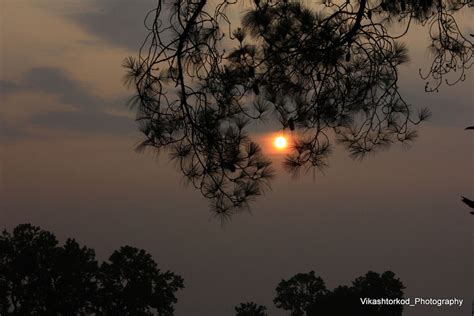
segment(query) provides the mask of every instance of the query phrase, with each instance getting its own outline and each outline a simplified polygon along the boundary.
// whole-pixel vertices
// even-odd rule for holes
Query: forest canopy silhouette
[[[178,301],[175,293],[184,288],[184,279],[170,271],[162,272],[147,251],[129,246],[124,246],[112,253],[108,260],[99,264],[95,257],[94,250],[85,246],[80,246],[74,239],[68,238],[61,247],[54,234],[31,224],[21,224],[14,228],[12,233],[5,231],[0,235],[0,315],[107,315],[146,316],[150,315],[169,316],[174,315],[174,306]],[[288,312],[290,316],[336,315],[343,314],[371,316],[400,316],[403,309],[400,305],[385,306],[361,305],[360,297],[381,298],[403,298],[404,284],[390,270],[380,274],[371,271],[353,281],[351,286],[340,286],[331,291],[327,289],[323,279],[311,271],[307,273],[298,273],[287,280],[282,279],[276,289],[275,306]],[[245,302],[235,307],[235,316],[267,316],[267,307],[251,302]]]
[[[418,136],[415,126],[430,116],[428,108],[413,107],[399,91],[399,66],[408,61],[408,49],[401,40],[413,24],[423,25],[431,44],[428,48],[432,59],[429,69],[420,69],[420,77],[426,81],[425,91],[436,92],[443,84],[448,86],[464,80],[472,64],[473,46],[468,36],[462,33],[455,20],[455,13],[474,4],[471,0],[390,0],[324,1],[311,6],[299,1],[255,0],[245,4],[247,9],[238,6],[239,1],[197,1],[176,0],[169,4],[159,1],[156,8],[147,14],[145,24],[149,32],[137,58],[130,57],[123,62],[128,71],[126,82],[137,92],[132,102],[137,114],[137,121],[144,138],[138,149],[152,148],[158,151],[166,151],[192,185],[211,201],[211,208],[218,215],[229,216],[249,206],[250,201],[264,192],[274,175],[270,160],[265,156],[259,144],[251,139],[248,130],[255,122],[266,121],[277,129],[290,131],[293,141],[283,166],[292,173],[325,168],[334,142],[343,144],[353,158],[360,159],[371,153],[395,143],[410,143]],[[228,12],[237,8],[244,10],[241,20],[232,21]],[[402,31],[394,32],[392,25],[402,26]]]
[[[361,316],[402,316],[403,305],[361,305],[361,298],[367,297],[391,299],[403,299],[404,284],[389,270],[381,274],[371,271],[353,281],[351,286],[339,286],[332,290],[328,290],[322,278],[315,275],[314,270],[307,273],[298,273],[287,280],[281,280],[276,289],[277,294],[273,301],[276,307],[287,311],[290,316],[348,315]],[[245,302],[235,307],[236,316],[268,316],[266,306],[259,305],[254,302]]]
[[[129,246],[125,246],[113,252],[109,259],[100,264],[96,260],[94,250],[80,245],[73,239],[67,239],[63,246],[59,246],[54,234],[29,224],[20,224],[10,233],[4,231],[0,236],[0,315],[107,315],[142,316],[153,315],[168,316],[173,315],[177,291],[184,288],[183,279],[170,271],[162,272],[150,255],[146,251]]]

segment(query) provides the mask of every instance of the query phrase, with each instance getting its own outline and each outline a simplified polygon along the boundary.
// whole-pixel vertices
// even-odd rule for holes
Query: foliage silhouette
[[[276,307],[291,311],[291,316],[301,316],[305,315],[309,307],[310,306],[316,304],[320,298],[325,296],[328,292],[323,280],[319,277],[316,277],[314,271],[310,271],[309,273],[299,273],[288,280],[282,280],[278,285],[276,289],[277,293],[274,303]]]
[[[122,247],[111,255],[108,260],[99,265],[95,258],[94,250],[80,246],[74,239],[68,239],[63,246],[59,246],[56,237],[51,233],[29,224],[23,224],[16,227],[11,235],[5,230],[0,237],[0,315],[149,315],[172,316],[177,302],[175,293],[184,287],[182,278],[169,271],[162,273],[150,255],[143,250],[127,246]],[[403,306],[371,305],[362,305],[359,298],[403,298],[403,283],[390,271],[379,274],[371,271],[353,281],[351,287],[340,286],[331,291],[327,289],[322,279],[311,270],[309,273],[299,273],[287,280],[281,280],[276,289],[277,295],[274,300],[275,306],[288,311],[294,316],[338,315],[343,312],[358,316],[398,316],[402,314]],[[247,302],[235,307],[236,316],[267,316],[266,307],[252,302]]]
[[[369,272],[353,281],[351,287],[344,286],[340,286],[329,292],[320,301],[313,304],[308,308],[307,315],[343,315],[366,316],[398,316],[402,315],[403,309],[403,305],[363,305],[360,300],[364,298],[377,299],[402,299],[404,286],[402,282],[396,278],[394,272],[388,271],[381,274],[370,271]]]
[[[467,205],[468,207],[473,208],[474,208],[474,201],[467,198],[463,196],[461,196],[461,201]],[[469,126],[464,129],[468,130],[474,130],[474,126]],[[470,212],[471,215],[474,215],[474,212]]]
[[[403,309],[403,305],[362,305],[361,298],[367,298],[374,299],[383,298],[390,299],[403,298],[403,293],[404,285],[390,270],[380,274],[370,271],[352,282],[352,286],[339,286],[331,291],[326,288],[323,280],[315,275],[314,270],[308,273],[299,273],[288,280],[282,280],[277,287],[277,295],[274,301],[276,307],[289,311],[291,316],[347,315],[362,316],[398,316],[402,315]],[[261,315],[259,314],[248,314],[251,315]],[[257,304],[252,303],[254,307]]]
[[[170,272],[161,273],[149,254],[142,250],[127,246],[116,251],[110,256],[109,261],[99,265],[95,258],[95,253],[91,248],[81,247],[74,239],[68,239],[63,246],[59,246],[56,237],[51,233],[29,224],[17,225],[12,234],[4,231],[0,237],[0,315],[148,315],[173,316],[173,306],[177,301],[175,293],[184,287],[182,278]]]
[[[110,263],[104,262],[101,267],[101,272],[99,278],[102,285],[99,296],[104,300],[101,304],[103,313],[107,315],[156,315],[173,315],[174,310],[173,306],[177,301],[174,293],[183,287],[183,279],[170,272],[161,273],[150,254],[142,250],[128,246],[125,246],[114,252],[109,259]]]
[[[462,202],[466,204],[468,207],[473,208],[474,208],[474,201],[471,200],[463,196],[461,196],[461,198]],[[474,212],[471,212],[471,214],[474,214]]]
[[[427,80],[426,91],[437,91],[443,81],[450,85],[465,79],[465,74],[472,64],[473,46],[461,33],[453,16],[455,12],[473,4],[471,0],[365,0],[333,2],[328,0],[314,9],[296,1],[254,0],[240,22],[241,27],[235,28],[227,13],[228,8],[236,5],[237,0],[222,0],[212,4],[207,1],[174,0],[166,9],[162,0],[146,17],[145,24],[150,32],[140,50],[138,58],[127,58],[123,64],[128,70],[126,81],[137,92],[131,103],[136,106],[137,120],[145,137],[138,149],[167,150],[190,183],[211,201],[212,211],[226,217],[248,206],[249,201],[263,193],[274,173],[258,144],[251,140],[247,131],[252,122],[268,119],[291,131],[294,143],[283,165],[292,173],[326,166],[332,139],[344,144],[353,158],[360,158],[396,142],[409,143],[417,136],[414,126],[429,117],[428,109],[420,109],[416,116],[413,108],[400,94],[398,86],[398,66],[408,60],[407,49],[398,39],[404,36],[414,22],[426,26],[432,43],[430,49],[434,56],[428,73],[419,72]],[[394,21],[406,25],[402,34],[392,34],[390,27]]]

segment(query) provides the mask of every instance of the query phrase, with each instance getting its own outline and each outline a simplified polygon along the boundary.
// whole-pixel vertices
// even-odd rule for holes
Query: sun
[[[274,141],[274,145],[276,148],[281,150],[287,148],[288,144],[286,138],[283,136],[277,136]]]

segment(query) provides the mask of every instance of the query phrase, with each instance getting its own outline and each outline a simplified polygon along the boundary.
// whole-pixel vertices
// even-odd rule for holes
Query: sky
[[[433,114],[431,120],[419,127],[419,137],[410,149],[395,145],[360,162],[352,160],[343,148],[337,146],[324,173],[307,174],[294,179],[281,168],[282,154],[271,154],[277,174],[270,191],[253,203],[249,212],[239,214],[223,225],[209,211],[208,202],[189,186],[165,155],[156,157],[152,152],[138,153],[133,150],[141,138],[126,102],[132,93],[123,86],[124,69],[120,66],[125,56],[135,56],[146,33],[142,23],[146,12],[154,7],[155,1],[66,1],[0,0],[0,227],[10,230],[18,224],[28,222],[54,232],[61,241],[71,237],[96,250],[98,258],[105,259],[119,246],[130,245],[149,251],[161,268],[183,276],[186,288],[179,294],[176,315],[233,315],[233,308],[241,302],[252,301],[268,306],[270,315],[285,315],[271,304],[278,282],[297,273],[313,270],[324,279],[330,289],[350,282],[370,270],[378,272],[392,269],[405,285],[407,297],[463,298],[469,303],[461,308],[436,308],[418,307],[407,309],[404,315],[468,315],[473,291],[472,256],[473,219],[468,208],[460,202],[460,195],[474,196],[473,161],[473,134],[463,128],[473,124],[473,74],[468,72],[466,80],[452,87],[442,86],[438,93],[426,94],[417,70],[427,66],[427,33],[417,26],[403,40],[409,47],[411,61],[400,69],[400,91],[412,105],[429,107]],[[458,16],[463,31],[473,33],[471,11]]]

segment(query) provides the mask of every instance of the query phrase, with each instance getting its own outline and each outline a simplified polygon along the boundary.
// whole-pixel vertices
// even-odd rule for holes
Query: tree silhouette
[[[109,259],[110,263],[104,262],[101,267],[100,280],[102,286],[100,296],[103,300],[100,305],[103,314],[108,315],[155,315],[155,311],[158,315],[173,315],[174,310],[173,306],[177,301],[174,293],[183,287],[183,280],[170,272],[161,273],[152,258],[151,255],[142,250],[128,246],[125,246],[111,255]]]
[[[370,271],[369,272],[353,281],[351,287],[345,286],[340,286],[328,292],[324,298],[308,307],[307,316],[326,315],[342,315],[369,316],[398,316],[402,315],[403,309],[403,305],[363,305],[360,300],[365,298],[376,299],[402,299],[404,286],[402,282],[396,278],[394,272],[388,271],[381,274]]]
[[[16,227],[11,235],[5,230],[0,237],[0,315],[127,315],[131,316],[148,315],[171,316],[174,312],[174,305],[177,301],[175,293],[184,287],[182,278],[169,271],[162,273],[150,255],[143,250],[127,246],[122,247],[111,255],[108,260],[99,265],[92,249],[80,246],[74,239],[68,239],[63,246],[59,246],[56,237],[51,233],[29,224],[23,224]],[[379,274],[371,271],[353,281],[351,286],[340,286],[331,291],[327,289],[322,279],[311,270],[309,273],[299,273],[287,280],[281,280],[276,289],[277,295],[274,300],[275,306],[288,311],[294,316],[338,315],[342,313],[358,316],[401,316],[403,309],[401,305],[362,305],[360,298],[403,298],[403,283],[390,271]],[[247,302],[235,307],[236,316],[267,316],[266,307],[252,302]]]
[[[390,299],[403,298],[403,291],[404,287],[402,282],[398,279],[395,278],[395,274],[391,271],[387,271],[381,274],[369,271],[366,275],[358,278],[354,281],[352,286],[356,297],[360,298],[364,298],[366,297],[376,299],[383,298]],[[363,314],[369,316],[374,315],[401,315],[403,310],[403,305],[378,305],[374,306],[367,306],[360,310],[365,312]]]
[[[26,224],[17,226],[14,230],[12,235],[4,231],[0,238],[0,285],[2,296],[0,314],[5,315],[87,315],[91,313],[95,304],[97,285],[94,279],[98,271],[94,251],[85,247],[81,248],[74,240],[68,239],[63,247],[58,247],[56,237],[51,233],[30,225]]]
[[[304,316],[311,305],[317,304],[318,301],[327,294],[327,290],[323,280],[319,277],[316,277],[314,271],[310,271],[309,273],[299,273],[288,280],[282,280],[278,285],[276,289],[277,295],[274,301],[275,306],[282,309],[291,311],[291,316]]]
[[[170,272],[161,273],[149,254],[142,250],[127,246],[113,253],[110,258],[99,267],[92,249],[80,246],[74,239],[68,239],[63,246],[59,246],[56,237],[51,233],[29,224],[23,224],[16,227],[11,235],[5,230],[0,237],[0,315],[153,315],[168,316],[173,315],[173,306],[177,301],[174,293],[184,287],[182,278]]]
[[[420,109],[415,116],[413,107],[400,94],[398,86],[398,67],[408,60],[407,49],[398,39],[405,35],[414,21],[427,26],[432,41],[433,63],[427,74],[420,73],[424,79],[432,79],[433,83],[427,82],[426,91],[436,91],[447,75],[457,71],[459,76],[452,80],[444,80],[450,85],[464,79],[466,70],[472,65],[473,45],[460,31],[452,14],[473,3],[466,0],[433,1],[425,0],[365,0],[333,2],[329,1],[314,9],[296,1],[255,0],[237,28],[233,27],[226,10],[237,2],[226,0],[211,4],[205,1],[174,0],[166,11],[161,0],[145,20],[149,32],[137,59],[128,58],[123,65],[129,69],[126,81],[137,92],[132,102],[136,109],[139,126],[145,137],[138,149],[167,150],[190,183],[212,202],[211,207],[218,215],[229,216],[247,206],[250,200],[263,193],[273,175],[270,161],[263,155],[260,146],[251,140],[247,131],[251,123],[267,119],[292,132],[293,145],[283,165],[292,173],[326,166],[333,141],[344,144],[353,158],[361,158],[395,142],[408,143],[417,136],[413,127],[430,116],[428,109]],[[407,26],[402,34],[392,34],[390,27],[395,20]]]
[[[371,271],[353,281],[351,286],[339,286],[331,291],[326,289],[323,280],[315,275],[314,270],[308,273],[299,273],[288,280],[282,280],[278,285],[276,289],[277,295],[274,301],[276,307],[289,311],[291,316],[315,316],[338,315],[369,316],[398,316],[402,315],[403,309],[403,305],[363,305],[360,300],[364,298],[377,299],[381,298],[390,299],[403,298],[403,293],[404,285],[390,270],[380,274]],[[253,303],[250,309],[252,312],[257,305]],[[237,314],[237,316],[244,315],[262,315],[249,313],[250,314]],[[246,304],[239,305],[245,308]],[[263,310],[265,306],[259,307]]]

